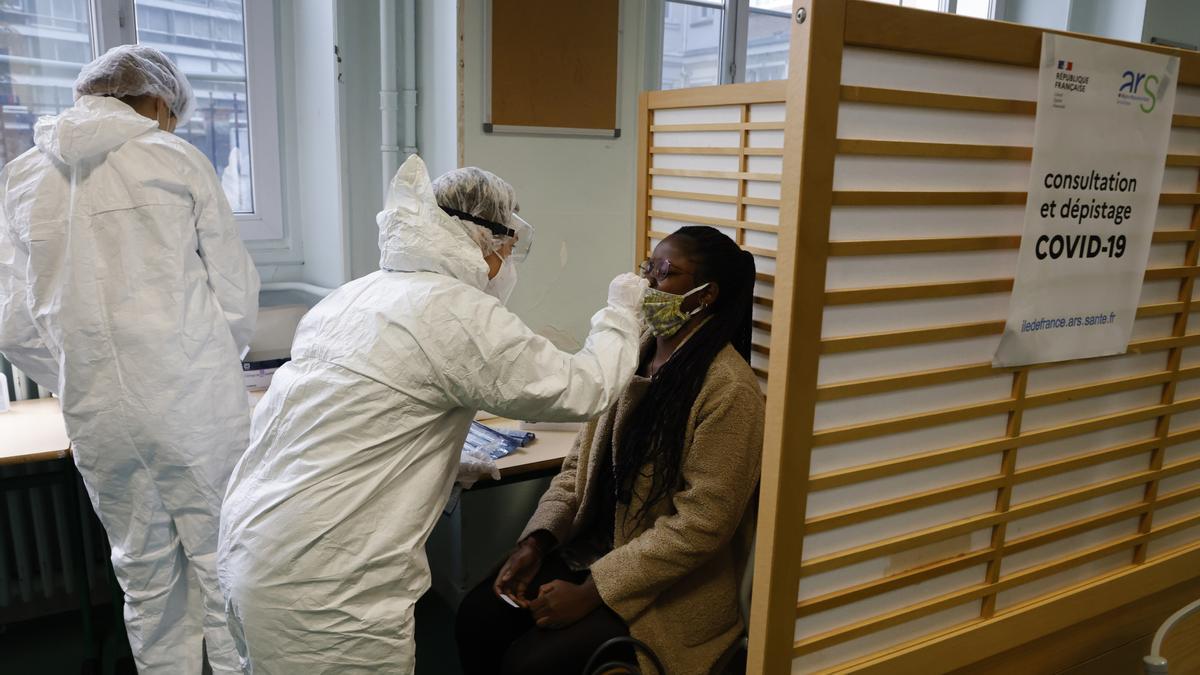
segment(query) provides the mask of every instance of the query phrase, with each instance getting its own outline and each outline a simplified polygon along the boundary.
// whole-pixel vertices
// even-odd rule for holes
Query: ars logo
[[[1135,100],[1140,102],[1139,108],[1145,113],[1151,113],[1157,105],[1158,85],[1160,78],[1155,75],[1149,75],[1126,70],[1121,77],[1121,83],[1118,96],[1125,99]]]

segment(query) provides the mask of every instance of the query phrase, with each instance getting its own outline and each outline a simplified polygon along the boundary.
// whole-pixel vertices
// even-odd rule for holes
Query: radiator
[[[77,565],[85,566],[95,600],[107,597],[108,582],[106,561],[109,554],[105,533],[93,513],[86,495],[77,481],[72,486],[79,498],[74,501],[77,510],[72,512],[67,485],[46,483],[46,477],[55,469],[45,463],[27,465],[0,466],[0,478],[19,478],[15,481],[8,481],[0,495],[0,624],[14,622],[74,609],[78,606]],[[0,356],[0,376],[6,377],[16,400],[35,398],[39,393],[35,384]],[[71,518],[82,524],[83,556],[73,545],[70,538]]]

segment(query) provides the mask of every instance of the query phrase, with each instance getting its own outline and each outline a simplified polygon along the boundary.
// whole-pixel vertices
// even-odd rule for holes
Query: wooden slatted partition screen
[[[1022,230],[1033,131],[1041,29],[896,8],[858,0],[801,0],[808,20],[793,25],[772,301],[771,366],[749,672],[940,672],[964,665],[1200,575],[1200,320],[1191,320],[1200,249],[1200,54],[1183,53],[1176,114],[1150,259],[1132,343],[1123,356],[1015,369],[993,369],[989,363],[1004,325]],[[712,165],[702,152],[680,164],[662,164],[657,135],[688,117],[665,118],[679,109],[728,106],[728,121],[703,120],[704,133],[734,132],[721,151],[721,177],[749,186],[745,93],[752,89],[720,87],[700,92],[666,92],[646,97],[645,179],[642,242],[650,243],[666,226],[659,178],[681,171],[698,177]],[[745,194],[723,187],[728,214],[702,221],[729,227],[745,242]]]
[[[752,364],[760,379],[766,381],[778,237],[780,181],[782,168],[785,82],[762,83],[683,90],[645,92],[641,99],[639,132],[638,261],[648,258],[657,243],[681,226],[709,225],[719,229],[755,255],[757,274]]]

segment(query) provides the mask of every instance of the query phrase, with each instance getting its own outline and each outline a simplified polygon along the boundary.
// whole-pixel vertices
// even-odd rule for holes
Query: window
[[[792,0],[667,0],[663,6],[662,55],[660,88],[665,89],[702,86],[733,82],[754,82],[787,78],[789,42],[792,20]],[[883,3],[917,9],[948,12],[980,18],[994,17],[996,0],[875,0]]]
[[[693,3],[667,1],[665,5],[665,16],[670,18],[664,21],[662,38],[663,42],[663,56],[661,89],[669,89],[715,85],[722,81],[720,75],[723,34],[720,16],[725,11],[711,6],[699,6]],[[700,21],[702,11],[708,13],[708,21]],[[683,21],[677,17],[687,17]]]
[[[787,78],[790,30],[792,21],[790,0],[750,0],[746,36],[738,52],[744,65],[744,75],[741,81],[754,82]]]
[[[33,125],[40,116],[57,114],[71,105],[73,82],[80,69],[93,53],[88,0],[74,0],[73,7],[67,7],[64,0],[56,0],[52,3],[33,3],[5,2],[0,8],[0,22],[5,28],[0,34],[0,166],[33,147]],[[56,23],[60,17],[74,17],[69,25]],[[77,46],[72,53],[72,43]]]
[[[881,3],[916,9],[945,12],[986,19],[994,18],[996,0],[872,0]]]
[[[211,160],[246,239],[277,243],[276,248],[287,248],[282,218],[275,67],[273,2],[258,0],[132,0],[136,21],[124,21],[121,12],[127,0],[0,0],[0,131],[0,167],[33,146],[33,124],[39,116],[56,114],[73,104],[73,83],[81,67],[96,55],[117,44],[140,42],[164,51],[189,77],[196,99],[195,110],[188,120],[180,120],[176,134],[192,143]],[[244,37],[248,32],[256,37],[251,45]]]

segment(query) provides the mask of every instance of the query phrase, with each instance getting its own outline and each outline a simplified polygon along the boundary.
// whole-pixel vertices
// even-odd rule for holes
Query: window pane
[[[750,82],[783,79],[787,77],[789,39],[791,22],[790,15],[783,15],[752,10],[749,15],[745,63],[745,81]]]
[[[73,104],[73,82],[84,64],[92,58],[91,32],[87,0],[4,0],[0,5],[0,167],[33,146],[33,124],[39,116],[57,114]]]
[[[720,83],[720,71],[723,10],[667,1],[664,8],[663,50],[661,89],[669,89],[715,85]]]
[[[939,0],[902,0],[902,6],[909,8],[933,11],[938,11],[940,7],[940,3]]]
[[[213,163],[231,206],[236,213],[248,213],[254,211],[244,35],[243,0],[136,0],[138,41],[162,50],[185,72],[195,91],[196,108],[189,120],[180,120],[176,133],[198,147]]]
[[[792,7],[792,0],[750,0],[749,4],[752,9],[758,9],[774,11],[786,14],[790,16]]]
[[[991,18],[990,13],[991,0],[958,0],[956,10],[957,14],[987,19]]]

